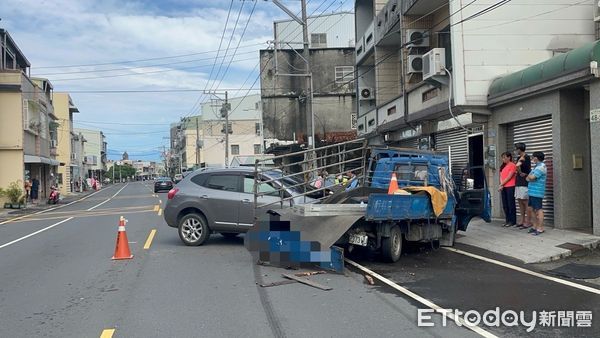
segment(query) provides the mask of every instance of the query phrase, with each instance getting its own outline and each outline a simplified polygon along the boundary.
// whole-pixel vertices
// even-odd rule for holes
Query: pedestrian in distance
[[[39,181],[36,177],[32,179],[30,196],[33,204],[37,203],[38,196],[39,192]]]
[[[526,229],[532,227],[531,216],[529,212],[528,203],[529,196],[528,189],[528,183],[526,179],[531,170],[531,161],[530,157],[526,152],[526,144],[521,142],[515,144],[516,156],[517,160],[516,165],[517,170],[516,175],[515,196],[519,205],[520,215],[520,223],[516,225],[520,229]]]
[[[529,234],[538,235],[544,233],[544,226],[543,198],[545,194],[547,175],[547,168],[544,162],[545,156],[543,152],[534,152],[532,162],[534,166],[530,173],[527,177],[529,193],[529,209],[531,212],[531,217],[536,219],[533,224],[533,228],[529,230]]]
[[[30,201],[31,187],[31,182],[29,178],[27,178],[24,183],[25,195],[25,199],[26,203]]]
[[[504,227],[516,226],[516,210],[515,195],[516,177],[517,171],[516,166],[513,162],[512,153],[507,151],[501,155],[502,161],[503,162],[500,168],[500,182],[499,191],[501,192],[502,202],[505,218],[505,222]]]

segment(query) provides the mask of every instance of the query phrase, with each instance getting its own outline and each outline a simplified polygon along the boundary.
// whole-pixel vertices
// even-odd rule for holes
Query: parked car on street
[[[179,183],[183,178],[183,174],[175,174],[174,179],[175,184]]]
[[[172,189],[174,185],[172,180],[168,177],[160,177],[155,179],[154,184],[154,193],[156,193],[160,191],[168,191]]]
[[[169,192],[167,201],[164,211],[164,219],[168,225],[178,229],[179,235],[185,245],[196,246],[203,244],[211,233],[218,232],[227,237],[234,237],[241,233],[245,233],[254,223],[254,189],[255,175],[254,168],[244,167],[231,168],[209,169],[195,172],[186,176],[179,184]],[[273,182],[258,185],[264,195],[257,198],[259,206],[281,201],[280,191],[289,199],[291,204],[309,203],[315,200],[309,196],[298,196],[305,191],[301,179],[283,177],[281,172],[276,170],[271,170],[260,173],[260,180]],[[305,187],[310,192],[311,187]]]

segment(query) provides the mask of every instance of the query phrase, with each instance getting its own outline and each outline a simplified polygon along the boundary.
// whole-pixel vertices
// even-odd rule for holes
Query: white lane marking
[[[95,192],[81,198],[77,200],[71,202],[67,204],[62,205],[48,209],[43,210],[30,214],[17,217],[1,222],[0,221],[0,225],[2,225],[15,221],[28,218],[32,216],[32,215],[36,215],[41,214],[55,210],[60,209],[73,204],[84,200],[102,191],[103,190],[100,190]]]
[[[600,295],[600,289],[598,289],[576,283],[558,278],[549,276],[533,271],[510,264],[474,254],[458,249],[447,247],[442,247],[445,249],[450,251],[494,264],[517,271],[533,276],[551,281],[585,291]]]
[[[127,187],[129,183],[128,183],[119,190],[112,196],[106,200],[88,209],[86,209],[86,211],[90,211],[93,210],[98,207],[108,202],[118,195],[121,191]]]
[[[485,330],[478,326],[471,325],[464,321],[464,319],[459,316],[454,315],[454,313],[446,311],[434,303],[418,295],[407,289],[388,279],[365,267],[349,259],[345,258],[346,262],[351,265],[366,273],[398,291],[399,291],[422,304],[434,310],[440,310],[441,314],[456,322],[459,322],[463,326],[484,337],[489,338],[498,338],[495,335]]]
[[[21,241],[28,238],[45,231],[57,226],[68,221],[73,219],[75,217],[70,217],[47,227],[34,232],[28,235],[22,237],[0,246],[0,249],[4,248]]]

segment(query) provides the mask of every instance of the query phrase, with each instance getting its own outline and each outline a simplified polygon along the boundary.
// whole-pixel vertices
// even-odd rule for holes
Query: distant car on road
[[[155,179],[154,184],[154,193],[156,193],[162,190],[163,191],[168,191],[172,189],[174,185],[172,181],[169,177],[160,177]]]
[[[210,233],[219,232],[225,237],[234,237],[241,233],[245,233],[254,224],[254,168],[244,167],[231,168],[207,169],[189,174],[173,189],[169,192],[167,201],[164,211],[164,219],[169,226],[176,228],[183,243],[190,246],[197,246],[203,244],[208,238]],[[266,195],[259,197],[259,206],[281,201],[280,192],[286,197],[294,197],[291,203],[308,203],[315,200],[311,197],[299,196],[304,190],[301,179],[296,180],[288,177],[282,178],[282,172],[275,170],[260,172],[260,180],[274,182],[259,185],[260,191]],[[312,189],[307,186],[308,192]]]
[[[175,174],[174,179],[175,184],[179,183],[183,178],[184,178],[182,174]]]

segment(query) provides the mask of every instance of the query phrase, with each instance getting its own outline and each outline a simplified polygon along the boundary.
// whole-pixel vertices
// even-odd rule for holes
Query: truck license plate
[[[360,235],[350,234],[349,237],[349,243],[351,244],[363,246],[367,246],[368,236],[366,235]]]

